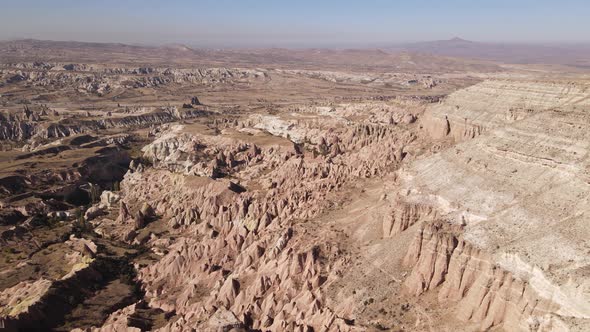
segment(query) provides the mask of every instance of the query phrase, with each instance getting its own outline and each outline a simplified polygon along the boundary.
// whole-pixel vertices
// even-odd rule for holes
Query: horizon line
[[[162,47],[178,45],[193,49],[217,49],[221,48],[234,49],[339,49],[370,49],[391,48],[416,44],[443,42],[461,42],[478,44],[499,45],[518,45],[541,46],[559,46],[590,45],[590,41],[503,41],[499,40],[495,41],[484,41],[464,39],[460,37],[454,37],[447,39],[443,39],[379,42],[365,42],[359,41],[353,42],[319,43],[315,42],[305,46],[301,43],[285,42],[250,42],[251,46],[241,45],[241,43],[231,42],[208,42],[186,41],[151,42],[113,41],[73,40],[57,39],[45,39],[22,37],[14,37],[16,38],[0,39],[0,42],[20,42],[31,41],[65,43],[108,44],[113,44],[140,47]]]

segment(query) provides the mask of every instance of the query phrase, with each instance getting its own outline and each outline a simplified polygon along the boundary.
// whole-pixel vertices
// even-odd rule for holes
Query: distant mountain
[[[412,43],[391,46],[386,50],[397,52],[402,51],[422,53],[443,56],[477,59],[481,59],[520,64],[538,64],[542,63],[551,64],[561,64],[577,66],[586,66],[590,65],[590,44],[540,44],[475,42],[456,37],[448,40],[442,40]]]

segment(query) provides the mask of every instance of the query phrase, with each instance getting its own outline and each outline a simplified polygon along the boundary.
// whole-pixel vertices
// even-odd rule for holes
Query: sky
[[[590,42],[590,0],[582,0],[378,0],[348,1],[322,0],[170,0],[166,1],[142,0],[95,1],[85,0],[0,0],[0,40],[25,38],[142,44],[183,43],[192,46],[215,47],[304,47],[377,46],[407,42],[449,39],[455,37],[478,41],[519,42]]]

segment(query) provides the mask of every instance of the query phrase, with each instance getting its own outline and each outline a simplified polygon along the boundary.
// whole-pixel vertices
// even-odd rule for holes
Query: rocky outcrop
[[[560,305],[551,298],[541,297],[528,282],[494,264],[492,257],[464,240],[460,234],[460,227],[447,225],[443,222],[425,224],[418,232],[404,260],[404,264],[413,268],[404,285],[411,294],[418,295],[429,290],[438,289],[438,300],[446,305],[455,304],[456,315],[462,320],[476,323],[482,331],[501,326],[506,331],[564,331],[568,330],[560,314]]]
[[[17,118],[0,114],[0,140],[23,140],[32,136],[35,132],[35,130],[38,124],[25,120],[17,119]]]
[[[0,315],[0,319],[4,320],[4,324],[10,326],[10,320],[17,318],[20,315],[28,311],[30,306],[32,306],[41,300],[42,297],[47,291],[52,284],[50,280],[43,279],[39,279],[33,282],[23,282],[4,290],[0,294],[0,304],[3,309]],[[6,322],[8,320],[8,325]]]
[[[383,222],[383,238],[390,238],[402,232],[420,221],[423,221],[427,219],[432,220],[438,216],[431,206],[426,205],[406,203],[398,200],[389,205],[388,212],[384,215]]]
[[[113,117],[96,120],[88,120],[73,118],[67,118],[54,122],[45,123],[20,120],[13,117],[3,117],[0,113],[0,139],[6,140],[21,141],[32,138],[39,138],[44,139],[68,137],[77,134],[92,132],[114,128],[137,128],[173,122],[183,119],[187,119],[199,117],[209,114],[207,111],[200,109],[194,109],[181,111],[177,109],[173,108],[143,114]]]
[[[430,75],[423,75],[396,73],[355,73],[331,71],[303,70],[279,70],[276,72],[294,75],[298,75],[315,79],[323,80],[331,82],[349,84],[361,84],[371,86],[403,86],[420,85],[428,89],[435,87],[438,84],[444,81],[439,78],[435,78]]]
[[[30,86],[41,87],[50,86],[56,88],[71,88],[80,93],[102,96],[121,89],[150,88],[173,84],[223,84],[258,81],[266,81],[270,75],[264,70],[225,68],[204,68],[190,69],[146,67],[138,68],[119,67],[98,69],[93,66],[89,66],[82,64],[66,64],[61,67],[57,64],[49,64],[43,67],[36,66],[29,64],[17,64],[12,67],[0,69],[0,80],[8,84],[26,84]]]
[[[58,322],[60,316],[71,310],[73,305],[89,293],[87,289],[80,289],[79,285],[96,283],[101,277],[94,268],[95,261],[93,257],[97,251],[97,247],[93,242],[83,238],[72,237],[62,244],[57,244],[61,249],[58,253],[60,259],[57,263],[68,272],[54,279],[40,278],[35,281],[22,281],[11,287],[5,289],[0,292],[0,321],[5,329],[12,331],[24,329],[43,329]],[[25,268],[23,265],[15,268]]]
[[[453,93],[439,103],[431,106],[425,114],[423,123],[426,130],[435,138],[441,138],[450,137],[457,141],[461,141],[479,136],[484,132],[524,119],[536,113],[559,107],[561,108],[586,107],[590,105],[587,86],[581,83],[557,82],[547,82],[516,80],[488,80],[465,89]]]
[[[259,240],[246,230],[233,229],[227,233],[223,230],[218,237],[227,239],[225,246],[213,239],[200,243],[187,239],[176,244],[171,252],[157,264],[142,271],[141,278],[146,284],[148,296],[152,298],[151,305],[167,310],[176,310],[181,316],[183,320],[172,323],[162,330],[179,328],[193,322],[200,317],[214,317],[219,310],[229,310],[239,318],[236,322],[251,321],[251,328],[277,330],[311,327],[315,329],[334,328],[339,325],[345,326],[342,321],[335,321],[335,314],[322,307],[322,296],[320,289],[326,278],[318,259],[321,254],[319,247],[307,252],[297,253],[288,247],[287,243],[278,239],[279,246],[274,250],[264,248],[272,244],[266,236]],[[161,294],[188,282],[175,300],[163,298]],[[190,301],[196,294],[212,287],[204,302],[192,305]],[[172,282],[171,276],[184,275],[184,281]],[[225,280],[220,278],[228,267],[233,271]]]
[[[276,330],[353,330],[351,323],[335,313],[326,299],[325,286],[331,281],[339,278],[347,261],[336,243],[311,242],[309,231],[299,226],[298,220],[310,220],[330,207],[328,198],[340,188],[356,179],[384,174],[402,162],[404,145],[411,144],[415,137],[407,129],[396,130],[395,125],[374,123],[341,126],[341,118],[323,123],[292,122],[276,137],[253,127],[269,128],[258,122],[269,118],[250,118],[243,122],[228,120],[217,124],[222,127],[219,135],[211,136],[192,130],[190,125],[173,126],[144,148],[144,156],[154,166],[128,172],[121,184],[121,196],[127,210],[118,214],[127,216],[116,221],[105,218],[96,221],[96,231],[107,237],[128,234],[123,240],[133,243],[133,223],[122,221],[148,203],[174,236],[174,240],[153,235],[144,242],[161,260],[139,269],[139,278],[145,291],[150,307],[177,313],[179,318],[162,327],[162,331],[182,330],[194,325],[203,329],[226,324],[211,318],[220,315],[219,321],[229,321],[249,329]],[[297,144],[287,138],[299,130],[308,138]],[[423,211],[417,210],[398,220],[412,220]]]
[[[507,287],[509,278],[526,281],[522,294],[534,293],[539,302],[538,313],[532,314],[531,320],[540,322],[557,314],[571,330],[586,330],[590,313],[590,299],[584,290],[590,286],[585,271],[590,264],[584,239],[588,237],[588,229],[583,217],[590,211],[590,207],[580,194],[589,190],[587,154],[584,149],[590,138],[584,128],[590,121],[587,114],[575,109],[570,105],[562,109],[536,111],[526,117],[490,131],[474,139],[463,142],[445,151],[417,161],[398,175],[405,201],[430,205],[445,219],[463,227],[461,239],[486,253],[478,261],[486,260],[488,264],[479,268],[478,275],[488,276],[491,284],[497,283]],[[435,244],[448,246],[447,241],[437,237],[432,250],[441,253],[440,261],[453,260],[454,249],[434,248]],[[412,288],[416,293],[429,286],[427,274],[415,277]],[[515,318],[504,318],[510,321],[507,326],[515,326]],[[572,102],[584,104],[585,100],[574,98]],[[513,295],[515,304],[522,301]],[[510,281],[513,288],[520,282]]]
[[[92,220],[104,214],[104,210],[100,207],[98,206],[91,206],[84,214],[84,218],[88,221]]]
[[[119,202],[120,198],[120,197],[117,193],[110,191],[106,190],[101,193],[100,200],[100,205],[106,208],[109,208],[113,206]]]

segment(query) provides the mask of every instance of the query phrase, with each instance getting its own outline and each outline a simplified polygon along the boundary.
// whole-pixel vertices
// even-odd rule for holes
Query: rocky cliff
[[[590,312],[590,299],[587,295],[589,284],[584,275],[589,263],[586,255],[588,228],[583,219],[590,209],[584,198],[589,189],[587,147],[590,141],[585,129],[590,118],[580,108],[586,104],[585,92],[576,86],[562,86],[556,91],[556,84],[543,84],[539,86],[529,85],[529,94],[519,94],[524,86],[510,87],[512,97],[499,100],[486,111],[481,110],[477,121],[489,120],[485,132],[433,156],[419,160],[399,174],[401,187],[400,198],[406,204],[421,206],[423,211],[431,209],[453,226],[430,224],[428,218],[406,258],[406,263],[414,267],[406,285],[411,294],[419,294],[437,288],[441,301],[457,303],[457,317],[479,323],[479,328],[484,329],[500,326],[507,330],[585,330]],[[506,119],[504,111],[515,102],[534,109],[519,119]],[[401,216],[411,221],[417,219],[410,213]],[[449,115],[451,133],[454,122]],[[391,230],[392,221],[385,225]]]
[[[526,118],[534,113],[557,108],[576,108],[581,109],[590,106],[590,91],[585,82],[552,82],[517,80],[488,80],[465,89],[453,93],[436,105],[432,106],[425,115],[424,122],[425,126],[434,138],[451,137],[458,141],[475,137],[486,131],[506,125]]]

